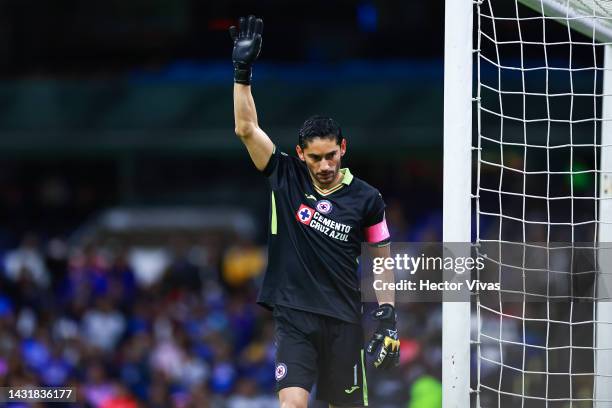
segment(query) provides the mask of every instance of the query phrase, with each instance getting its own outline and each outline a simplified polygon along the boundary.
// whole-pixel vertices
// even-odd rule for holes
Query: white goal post
[[[565,228],[572,244],[584,235],[580,229],[587,226],[595,259],[593,295],[588,299],[593,305],[591,318],[579,318],[573,295],[568,298],[569,316],[565,321],[551,317],[551,299],[545,298],[546,318],[531,318],[527,313],[524,299],[521,315],[505,314],[500,299],[498,311],[481,306],[477,296],[475,311],[471,302],[443,302],[442,376],[444,408],[522,406],[612,408],[612,250],[601,250],[612,247],[612,0],[445,0],[444,108],[444,151],[443,242],[470,242],[474,233],[477,242],[506,242],[501,228],[509,221],[520,225],[518,242],[528,246],[531,227],[546,231],[544,240],[548,246],[555,240],[554,227]],[[592,66],[574,67],[576,49],[592,47]],[[545,338],[540,342],[527,338],[526,322],[545,325]],[[482,310],[498,319],[499,336],[484,333]],[[549,40],[547,36],[550,21],[567,26],[565,40]],[[527,192],[528,177],[545,175],[544,194]],[[508,347],[522,348],[522,364],[515,366],[504,359]],[[503,200],[522,199],[522,214],[506,214]],[[515,322],[523,334],[516,339],[504,338],[503,327],[509,321]],[[568,367],[560,371],[548,354],[568,351]],[[582,370],[571,363],[584,351],[592,355],[592,367]],[[492,173],[491,167],[499,172],[497,187],[481,185],[481,174]],[[543,48],[543,63],[531,63],[526,50],[529,46]],[[499,377],[495,387],[480,381],[486,364]],[[569,332],[566,344],[558,345],[552,341],[556,324]],[[553,104],[568,99],[569,109],[565,118],[555,117]],[[567,166],[556,168],[550,156],[568,150]],[[525,39],[533,22],[541,22],[541,40]],[[522,191],[516,193],[507,187],[510,173],[522,179]],[[577,167],[579,154],[587,148],[594,152],[586,168]],[[551,391],[560,377],[567,379],[568,397]],[[499,201],[495,210],[479,200],[487,194],[497,194]],[[566,47],[569,51],[566,62],[551,57],[556,47]],[[591,218],[581,220],[578,214],[582,204],[592,202]],[[591,346],[580,345],[579,337],[585,327],[592,331]],[[556,207],[566,202],[572,214],[559,221]],[[506,46],[517,46],[520,56],[509,60],[503,55]],[[519,164],[504,162],[505,148],[520,151],[514,160]],[[516,31],[517,39],[507,40],[498,32],[509,26]],[[530,353],[540,353],[542,366],[532,367],[527,360]],[[587,73],[593,76],[590,90],[584,92],[580,76]],[[495,342],[494,358],[480,349],[484,341]],[[579,179],[582,175],[595,181],[578,193]],[[483,144],[500,148],[496,158],[490,159]],[[494,8],[510,7],[515,15],[495,15]],[[557,85],[554,79],[557,74],[568,74],[567,85]],[[483,230],[494,223],[491,219],[499,220],[498,225],[490,228],[497,236],[490,239]],[[542,88],[532,91],[529,86],[542,73]],[[532,103],[542,99],[543,110],[533,116]],[[562,178],[566,184],[554,192],[550,181]],[[546,166],[546,171],[534,169],[536,154]],[[589,104],[591,115],[580,117],[581,104]],[[529,200],[539,203],[540,212],[527,209]],[[490,392],[490,405],[479,394],[484,391]],[[492,72],[493,81],[484,80],[486,68]],[[483,116],[491,117],[497,126],[494,130]],[[592,126],[591,136],[580,128],[584,125]],[[570,265],[570,287],[575,280],[574,271]],[[511,113],[514,104],[521,108],[518,114]],[[507,85],[513,81],[520,85],[518,90]],[[495,103],[484,103],[486,93]],[[485,55],[485,46],[495,51]],[[530,273],[523,263],[523,275]],[[545,140],[535,142],[534,135]],[[536,392],[539,383],[542,394]],[[592,139],[584,141],[585,134]]]
[[[444,92],[444,118],[443,217],[443,242],[471,242],[471,175],[472,105],[472,24],[473,4],[471,0],[446,0],[445,9],[446,20],[445,25]],[[470,302],[443,302],[443,336],[442,343],[443,363],[442,372],[443,394],[443,407],[448,408],[468,407],[470,399],[469,391],[470,385]]]
[[[612,408],[612,367],[612,299],[608,299],[598,304],[596,318],[597,322],[601,322],[596,329],[596,372],[597,376],[594,383],[595,399],[601,401],[596,408]],[[612,121],[604,120],[601,127],[601,150],[600,154],[602,175],[600,179],[599,193],[602,198],[599,202],[599,216],[604,221],[599,230],[599,241],[608,243],[612,242],[612,185]],[[612,45],[605,45],[603,92],[602,118],[612,119]],[[607,250],[600,254],[599,264],[602,270],[608,273],[612,273],[612,257]],[[600,292],[602,297],[612,292],[612,285],[610,281],[610,275],[601,275],[599,285]]]

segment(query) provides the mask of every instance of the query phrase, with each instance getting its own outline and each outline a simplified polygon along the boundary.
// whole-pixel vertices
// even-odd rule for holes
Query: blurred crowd
[[[0,300],[0,383],[9,386],[32,384],[51,386],[70,385],[76,387],[81,405],[95,407],[135,407],[144,402],[150,407],[196,407],[219,406],[221,400],[229,407],[238,407],[249,399],[249,406],[270,406],[269,398],[262,392],[271,390],[273,379],[273,329],[265,311],[252,305],[252,291],[228,293],[216,281],[213,270],[205,270],[187,255],[173,257],[162,275],[155,280],[141,278],[134,266],[144,268],[127,252],[93,245],[83,248],[70,247],[60,240],[53,240],[43,246],[33,237],[27,237],[19,248],[4,253]]]

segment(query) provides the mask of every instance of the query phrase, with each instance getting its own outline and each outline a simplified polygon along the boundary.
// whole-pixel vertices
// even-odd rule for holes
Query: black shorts
[[[275,377],[277,382],[276,391],[289,387],[300,387],[310,392],[315,381],[317,385],[317,399],[336,406],[368,406],[368,399],[362,326],[322,315],[280,306],[276,306],[273,312],[275,323],[276,363]]]

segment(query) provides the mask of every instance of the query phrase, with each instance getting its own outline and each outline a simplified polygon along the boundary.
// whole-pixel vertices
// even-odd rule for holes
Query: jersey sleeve
[[[371,200],[369,200],[367,211],[364,222],[364,236],[367,243],[379,245],[388,243],[390,240],[390,236],[386,222],[385,215],[385,204],[380,193],[377,190],[376,193]]]
[[[273,152],[266,166],[262,171],[262,172],[268,179],[272,189],[277,189],[281,187],[290,174],[292,165],[293,165],[292,160],[287,154],[281,151],[275,146]]]

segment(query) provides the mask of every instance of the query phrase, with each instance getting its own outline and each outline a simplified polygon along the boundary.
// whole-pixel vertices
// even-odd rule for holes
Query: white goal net
[[[476,293],[472,319],[472,405],[486,407],[612,407],[612,317],[607,286],[612,264],[605,248],[612,248],[612,182],[612,121],[612,52],[606,50],[612,43],[612,0],[483,0],[476,2],[474,71],[476,82],[473,159],[475,163],[474,198],[476,241],[487,251],[502,284],[502,290],[494,296]]]

